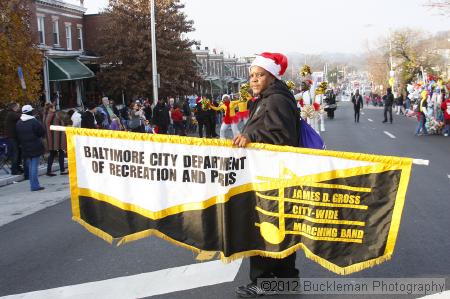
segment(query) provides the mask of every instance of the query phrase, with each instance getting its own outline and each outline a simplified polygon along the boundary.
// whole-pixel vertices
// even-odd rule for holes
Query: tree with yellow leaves
[[[42,92],[42,81],[41,77],[42,65],[42,55],[37,47],[33,42],[30,23],[30,1],[24,0],[2,0],[0,3],[0,106],[4,106],[8,102],[14,101],[22,103],[31,103],[37,101]],[[20,68],[23,74],[24,83],[19,79],[18,69]]]

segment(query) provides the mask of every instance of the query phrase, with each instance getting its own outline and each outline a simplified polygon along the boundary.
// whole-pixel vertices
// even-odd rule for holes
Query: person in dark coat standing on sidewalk
[[[152,118],[152,109],[150,100],[147,98],[144,102],[143,110],[144,112],[145,119],[150,122]]]
[[[199,95],[196,100],[196,105],[194,109],[194,115],[197,121],[199,137],[202,138],[205,136],[205,138],[211,138],[211,130],[208,113],[207,112],[207,106],[205,106],[204,101]],[[205,128],[205,134],[203,134],[204,130]]]
[[[387,121],[387,113],[389,113],[390,121],[391,125],[393,121],[392,111],[392,107],[394,102],[394,97],[392,93],[392,91],[390,87],[388,87],[387,90],[387,94],[383,96],[384,108],[384,118],[383,123],[386,123]]]
[[[208,119],[211,132],[211,137],[214,138],[219,137],[216,132],[217,120],[218,111],[217,113],[214,109],[209,109],[206,111],[207,119]],[[210,103],[211,106],[217,107],[220,105],[216,102],[218,101],[211,100]]]
[[[280,80],[287,67],[287,58],[283,54],[275,53],[263,53],[257,56],[250,66],[250,87],[257,98],[248,121],[240,133],[233,140],[233,145],[240,147],[245,147],[250,143],[254,142],[280,145],[299,146],[300,121],[294,97],[284,82]],[[299,271],[295,268],[296,252],[282,259],[277,259],[260,256],[250,257],[250,275],[251,283],[237,288],[236,292],[238,296],[248,298],[264,295],[264,291],[257,285],[257,278],[298,278]]]
[[[96,129],[98,128],[98,123],[95,116],[96,112],[96,107],[95,103],[91,102],[90,102],[86,104],[86,108],[87,110],[82,114],[81,119],[81,128]]]
[[[16,130],[16,126],[17,122],[20,118],[21,115],[20,110],[20,106],[17,102],[13,102],[8,105],[7,109],[8,111],[5,118],[5,123],[4,125],[5,129],[5,133],[8,143],[8,157],[11,162],[11,174],[14,175],[20,174],[21,170],[19,158],[19,153],[20,149],[18,145]]]
[[[26,161],[29,172],[29,178],[31,191],[39,191],[45,189],[44,187],[40,186],[38,179],[38,170],[40,157],[44,154],[45,150],[42,139],[45,135],[45,130],[42,124],[32,114],[34,108],[30,105],[26,105],[22,107],[22,115],[16,125],[17,136],[19,143],[22,147],[22,153]]]
[[[359,93],[359,89],[356,89],[355,93],[352,97],[351,100],[353,104],[354,110],[354,119],[355,123],[359,123],[360,113],[360,111],[363,107],[363,99],[361,95]]]
[[[191,129],[192,117],[192,113],[188,98],[185,98],[182,105],[183,119],[183,124],[185,129],[185,133],[188,134],[190,133]]]
[[[168,105],[167,106],[163,99],[159,99],[157,105],[154,107],[153,112],[153,124],[158,127],[158,134],[166,134],[168,133],[168,129],[170,122],[170,117]]]

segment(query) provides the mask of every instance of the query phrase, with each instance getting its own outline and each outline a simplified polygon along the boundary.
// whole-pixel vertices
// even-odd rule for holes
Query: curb
[[[3,178],[0,178],[0,187],[3,187],[7,185],[17,183],[23,181],[24,181],[24,176],[25,175],[22,174],[18,175],[11,175],[7,177]],[[40,165],[38,171],[38,176],[45,175],[47,170],[47,165]],[[59,169],[59,165],[55,163],[52,167],[52,172],[58,171]],[[66,171],[67,169],[68,164],[66,161],[65,163]]]

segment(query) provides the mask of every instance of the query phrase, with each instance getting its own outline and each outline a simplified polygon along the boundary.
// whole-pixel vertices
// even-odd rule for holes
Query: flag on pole
[[[153,235],[196,252],[205,251],[219,252],[223,261],[256,255],[282,259],[300,249],[304,250],[307,257],[337,274],[349,274],[378,264],[391,258],[397,237],[413,159],[250,143],[248,148],[232,148],[231,141],[174,136],[72,128],[67,128],[71,196],[73,219],[94,234],[111,243],[121,244]]]
[[[25,90],[26,90],[26,84],[25,82],[22,68],[19,65],[17,71],[18,71],[18,75],[22,89]]]

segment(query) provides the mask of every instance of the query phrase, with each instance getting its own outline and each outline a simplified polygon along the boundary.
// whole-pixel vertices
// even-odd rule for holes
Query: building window
[[[39,43],[40,44],[45,44],[45,34],[44,17],[42,16],[38,16],[37,19],[38,25]]]
[[[84,49],[83,46],[83,35],[82,28],[80,27],[77,28],[78,40],[78,46],[79,50],[83,50]]]
[[[59,45],[59,21],[57,20],[53,20],[53,44],[55,45]]]
[[[72,38],[71,25],[67,24],[65,26],[66,42],[67,50],[72,50]]]

